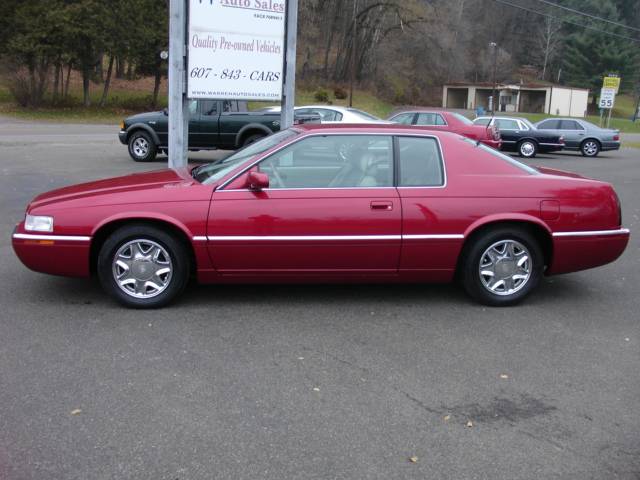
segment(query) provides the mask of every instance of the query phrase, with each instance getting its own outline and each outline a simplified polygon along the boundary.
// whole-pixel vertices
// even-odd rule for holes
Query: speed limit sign
[[[615,88],[602,88],[601,91],[599,103],[599,108],[604,109],[609,109],[613,108],[615,100]]]

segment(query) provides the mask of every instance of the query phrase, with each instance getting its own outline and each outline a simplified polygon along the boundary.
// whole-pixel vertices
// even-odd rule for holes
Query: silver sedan
[[[585,120],[572,118],[549,118],[534,124],[540,130],[552,131],[563,136],[565,141],[565,150],[573,150],[580,151],[584,156],[593,157],[597,156],[600,151],[617,150],[620,148],[620,141],[619,130],[601,128]]]

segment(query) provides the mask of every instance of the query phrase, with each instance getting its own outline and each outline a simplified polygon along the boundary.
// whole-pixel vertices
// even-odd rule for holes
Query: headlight
[[[125,123],[123,119],[120,123],[120,130],[124,130],[125,128]]]
[[[53,217],[47,216],[38,216],[26,215],[25,220],[25,230],[30,231],[49,232],[53,232]]]

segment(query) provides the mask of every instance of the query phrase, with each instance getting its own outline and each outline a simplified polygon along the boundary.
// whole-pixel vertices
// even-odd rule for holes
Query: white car
[[[314,105],[310,106],[302,106],[294,108],[295,113],[301,115],[311,115],[316,114],[321,117],[321,123],[391,123],[381,119],[361,110],[355,108],[329,105]],[[273,106],[261,109],[260,111],[267,112],[281,112],[281,106]]]

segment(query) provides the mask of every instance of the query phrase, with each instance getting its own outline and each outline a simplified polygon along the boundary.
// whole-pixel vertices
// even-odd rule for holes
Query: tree
[[[152,106],[156,108],[161,80],[167,73],[167,64],[160,57],[160,52],[168,48],[168,6],[165,1],[151,0],[138,0],[136,3],[142,17],[142,11],[147,21],[137,23],[135,34],[136,41],[132,46],[132,54],[138,72],[143,75],[154,75],[154,88],[152,98]]]
[[[70,43],[69,47],[70,53],[81,72],[83,85],[83,105],[90,106],[89,86],[96,66],[100,61],[107,44],[109,22],[104,20],[109,17],[111,13],[105,2],[98,0],[69,0],[65,8],[65,16],[68,20],[66,30]]]
[[[563,42],[562,33],[563,24],[555,18],[546,16],[540,28],[540,32],[537,38],[535,53],[539,64],[541,67],[541,72],[540,79],[546,80],[549,68],[557,59]]]
[[[622,77],[622,87],[628,87],[632,82],[637,70],[637,44],[625,39],[616,37],[592,30],[571,26],[570,33],[567,38],[563,61],[563,70],[566,82],[571,85],[589,87],[594,92],[599,91],[602,85],[602,78],[609,73],[616,73]],[[609,20],[620,22],[616,6],[612,0],[582,0],[579,2],[575,1],[572,6]],[[574,20],[579,23],[621,35],[628,35],[627,30],[612,25],[606,26],[601,22],[582,18]],[[593,95],[593,106],[596,102],[596,95]]]
[[[62,13],[60,0],[33,0],[29,2],[18,2],[10,13],[10,20],[6,22],[6,54],[14,65],[10,87],[16,100],[23,106],[37,106],[41,104],[46,92],[50,69],[52,62],[61,55],[64,48],[60,33],[64,20]]]

